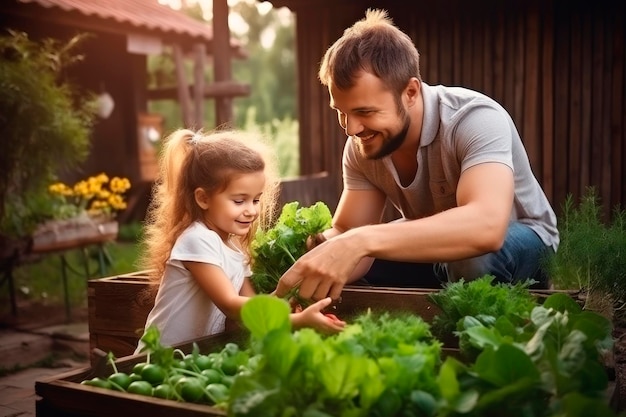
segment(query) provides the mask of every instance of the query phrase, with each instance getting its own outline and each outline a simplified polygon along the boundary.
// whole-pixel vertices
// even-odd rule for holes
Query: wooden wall
[[[345,136],[328,105],[328,95],[317,79],[317,69],[324,51],[346,28],[363,17],[367,7],[385,8],[398,26],[410,34],[421,54],[421,75],[426,83],[465,86],[488,94],[501,103],[512,115],[524,140],[534,171],[558,213],[568,193],[578,198],[588,186],[595,186],[607,213],[615,206],[626,207],[626,113],[625,20],[624,3],[601,0],[590,2],[559,0],[514,0],[508,1],[482,0],[467,2],[456,0],[439,0],[435,2],[374,1],[346,0],[341,2],[293,0],[274,0],[274,6],[289,6],[296,15],[298,59],[302,173],[309,174],[325,171],[328,175],[328,189],[318,195],[334,208],[341,190],[340,163]]]

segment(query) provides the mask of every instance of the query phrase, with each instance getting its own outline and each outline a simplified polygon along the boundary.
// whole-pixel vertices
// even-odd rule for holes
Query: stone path
[[[39,315],[38,320],[21,320],[13,325],[4,323],[0,331],[0,417],[36,417],[36,408],[35,381],[48,378],[79,368],[89,367],[89,334],[87,321],[81,316],[79,321],[63,324],[55,324],[50,316]]]

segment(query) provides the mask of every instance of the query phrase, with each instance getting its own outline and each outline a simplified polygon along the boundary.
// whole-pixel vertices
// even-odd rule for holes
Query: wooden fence
[[[557,213],[569,193],[578,199],[590,185],[596,188],[607,215],[614,206],[626,207],[626,82],[625,3],[605,0],[587,1],[543,0],[478,1],[442,0],[426,4],[400,1],[334,1],[272,0],[274,6],[289,6],[296,14],[298,60],[301,152],[303,173],[308,175],[323,171],[328,173],[328,190],[325,195],[330,206],[335,205],[341,189],[340,161],[345,136],[328,104],[328,95],[317,79],[318,62],[328,46],[341,35],[342,31],[364,15],[366,8],[375,6],[387,9],[394,22],[411,36],[421,53],[421,75],[426,83],[464,86],[486,93],[500,102],[511,114],[523,138],[534,171]]]

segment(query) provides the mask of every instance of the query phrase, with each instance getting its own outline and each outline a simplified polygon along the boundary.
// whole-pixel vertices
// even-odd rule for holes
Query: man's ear
[[[407,105],[410,107],[414,105],[417,100],[420,96],[421,84],[419,80],[415,77],[412,77],[409,81],[403,93],[407,100]]]
[[[209,197],[204,189],[203,189],[199,187],[194,190],[194,197],[196,202],[201,209],[206,210],[209,208]]]

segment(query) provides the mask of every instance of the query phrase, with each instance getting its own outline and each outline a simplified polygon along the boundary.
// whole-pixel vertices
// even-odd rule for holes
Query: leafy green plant
[[[571,195],[567,197],[558,223],[561,240],[557,253],[548,259],[548,268],[553,286],[560,289],[584,289],[589,293],[610,294],[616,302],[626,300],[626,211],[615,208],[611,223],[602,218],[602,207],[593,187],[589,187],[576,206]]]
[[[428,295],[429,299],[440,308],[441,312],[434,317],[432,325],[434,333],[440,337],[447,334],[452,334],[459,329],[465,317],[473,317],[480,322],[486,322],[491,317],[507,317],[516,323],[522,322],[528,318],[532,309],[538,301],[528,290],[533,281],[529,281],[512,284],[498,283],[493,283],[494,277],[489,274],[474,280],[466,282],[462,280],[455,282],[446,283],[440,291]]]
[[[296,260],[306,252],[306,241],[308,237],[325,230],[331,227],[332,216],[328,207],[322,202],[318,202],[309,207],[299,207],[299,202],[290,202],[283,206],[281,213],[274,226],[267,230],[259,229],[252,243],[252,251],[253,263],[251,280],[257,293],[269,293],[274,291],[280,278]]]
[[[359,416],[434,415],[438,393],[436,370],[440,360],[440,343],[432,338],[428,324],[416,316],[407,314],[396,317],[389,313],[363,313],[340,334],[325,337],[311,329],[301,329],[295,332],[290,331],[288,306],[285,301],[266,295],[258,295],[243,305],[242,318],[245,326],[250,329],[254,337],[251,344],[252,354],[262,357],[251,373],[235,380],[231,389],[228,410],[230,416]],[[272,322],[272,326],[264,326],[264,322]]]
[[[612,348],[611,322],[604,317],[591,311],[584,311],[568,294],[556,293],[549,296],[542,305],[537,305],[533,308],[528,321],[522,325],[515,324],[506,317],[490,320],[495,324],[485,325],[475,322],[460,331],[481,352],[475,361],[465,364],[451,357],[447,358],[441,369],[440,380],[443,388],[442,415],[461,415],[487,417],[504,415],[513,417],[556,416],[585,417],[591,415],[614,416],[604,397],[608,384],[608,375],[602,364],[601,355]]]
[[[254,366],[254,359],[249,357],[249,353],[234,343],[226,343],[219,352],[214,352],[205,355],[200,353],[198,345],[194,343],[192,353],[185,353],[179,349],[162,345],[160,341],[160,333],[157,327],[149,326],[141,337],[142,351],[147,353],[146,360],[135,364],[131,373],[119,372],[111,354],[106,357],[114,372],[105,377],[98,376],[81,381],[81,384],[139,395],[193,403],[208,404],[220,408],[225,408],[230,395],[229,391],[236,374],[242,370],[248,372],[248,368]]]
[[[231,343],[216,346],[210,353],[202,353],[195,344],[190,354],[160,344],[157,328],[148,328],[142,338],[146,360],[135,364],[130,375],[121,375],[113,365],[111,375],[85,380],[84,384],[173,400],[210,404],[227,411],[227,416],[358,417],[494,417],[504,415],[514,417],[584,417],[595,415],[615,417],[605,398],[608,378],[600,357],[612,347],[611,322],[592,311],[585,311],[566,294],[557,293],[548,297],[542,305],[534,304],[527,320],[517,323],[504,316],[459,329],[480,353],[475,360],[461,361],[454,356],[442,357],[441,343],[430,333],[429,325],[419,317],[408,313],[362,312],[339,334],[325,336],[307,328],[293,331],[289,317],[290,307],[287,301],[265,294],[255,296],[245,303],[241,312],[242,321],[250,336],[246,345]],[[123,388],[130,379],[139,381]]]
[[[72,168],[84,160],[89,150],[91,128],[96,114],[95,100],[91,93],[81,92],[73,85],[61,79],[62,71],[68,66],[82,59],[81,55],[75,53],[76,48],[86,37],[80,34],[64,44],[50,38],[37,43],[29,39],[25,33],[10,31],[9,35],[0,37],[0,135],[2,142],[0,161],[3,171],[0,181],[0,236],[19,237],[29,235],[41,221],[49,217],[51,208],[47,206],[47,187],[62,170]]]

